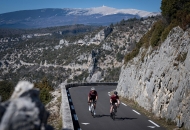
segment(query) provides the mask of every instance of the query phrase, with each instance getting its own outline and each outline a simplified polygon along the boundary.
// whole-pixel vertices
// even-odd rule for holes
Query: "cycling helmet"
[[[94,86],[93,88],[92,86],[91,90],[95,90]]]
[[[119,93],[116,91],[114,91],[114,94],[117,95]]]

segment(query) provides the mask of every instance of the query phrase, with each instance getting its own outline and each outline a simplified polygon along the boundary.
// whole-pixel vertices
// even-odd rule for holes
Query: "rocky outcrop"
[[[8,101],[1,103],[0,104],[0,130],[48,130],[52,130],[53,128],[47,125],[47,119],[49,115],[44,106],[40,101],[39,96],[39,90],[33,88],[33,84],[30,83],[26,81],[20,81],[16,87],[11,97]]]
[[[104,31],[105,39],[113,30],[113,28],[112,27],[108,27],[104,29]]]
[[[141,48],[139,55],[122,67],[122,68],[117,88],[117,90],[121,96],[131,99],[137,102],[141,106],[147,110],[155,114],[157,117],[166,118],[166,120],[171,120],[177,123],[179,127],[183,125],[188,129],[190,129],[190,111],[189,113],[190,107],[190,60],[190,29],[184,31],[179,27],[175,27],[169,34],[167,38],[160,47],[156,49],[151,47],[147,50]]]
[[[97,51],[93,50],[92,51],[90,55],[88,60],[89,64],[88,73],[89,71],[89,77],[93,77],[91,76],[93,75],[96,68],[96,64],[97,60],[96,58],[97,54]]]

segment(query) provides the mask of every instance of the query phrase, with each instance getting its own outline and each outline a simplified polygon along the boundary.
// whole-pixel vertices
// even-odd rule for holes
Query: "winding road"
[[[117,115],[115,120],[112,120],[109,115],[109,111],[110,107],[109,102],[109,92],[116,89],[116,86],[103,86],[99,85],[101,86],[93,86],[95,87],[97,92],[98,92],[98,97],[96,113],[96,117],[94,118],[93,118],[88,110],[87,97],[90,90],[91,86],[80,86],[71,88],[67,90],[68,98],[70,105],[71,111],[74,127],[75,130],[128,130],[147,130],[151,129],[158,130],[164,130],[164,128],[163,128],[149,119],[148,118],[137,111],[130,108],[127,104],[121,103],[120,107],[118,109]]]

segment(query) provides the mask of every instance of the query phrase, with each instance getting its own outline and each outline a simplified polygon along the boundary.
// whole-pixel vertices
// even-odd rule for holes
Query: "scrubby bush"
[[[88,71],[83,71],[80,75],[76,76],[74,76],[74,81],[77,81],[82,82],[83,80],[83,78],[87,78],[89,74],[88,75]]]
[[[163,31],[165,26],[162,20],[161,20],[157,22],[156,23],[154,27],[154,30],[152,34],[150,42],[151,42],[151,46],[154,47],[159,45],[161,37]]]
[[[1,101],[4,101],[8,100],[11,96],[14,90],[14,87],[12,83],[8,81],[0,81],[0,91]]]
[[[161,35],[161,41],[163,42],[167,37],[172,28],[176,27],[178,25],[177,20],[173,20],[164,30]]]
[[[178,24],[181,28],[186,29],[190,24],[190,1],[188,0],[162,0],[160,10],[161,8],[161,13],[162,15],[166,20],[168,24],[168,25],[174,20],[175,20],[179,23]]]
[[[53,88],[50,84],[47,78],[45,77],[44,77],[41,82],[35,83],[34,82],[34,87],[41,89],[40,90],[40,99],[42,102],[42,103],[46,104],[51,101],[52,97],[50,93],[51,90],[52,92]]]
[[[181,62],[184,62],[186,58],[187,54],[188,53],[181,53],[183,54],[178,54],[178,56],[174,59]]]
[[[118,62],[122,62],[122,61],[124,57],[119,51],[116,55],[116,59]]]
[[[76,74],[73,79],[72,81],[72,79],[68,79],[67,83],[68,81],[68,83],[75,82],[82,82],[85,77],[86,79],[89,75],[88,71],[84,71],[79,75],[77,76]]]
[[[134,48],[136,49],[133,49],[130,53],[125,56],[125,63],[126,63],[138,55],[139,51],[139,48]]]
[[[111,68],[113,69],[109,68],[108,69],[104,80],[106,81],[104,82],[117,82],[119,80],[120,70],[121,72],[121,67],[116,67],[118,68]]]

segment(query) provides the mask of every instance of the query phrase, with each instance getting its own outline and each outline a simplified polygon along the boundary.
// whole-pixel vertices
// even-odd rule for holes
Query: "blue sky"
[[[104,5],[105,6],[111,7],[119,9],[126,9],[130,8],[135,9],[148,11],[153,12],[160,12],[161,0],[0,0],[0,14],[8,12],[16,11],[21,10],[30,10],[34,9],[51,8],[84,8],[99,7]]]

